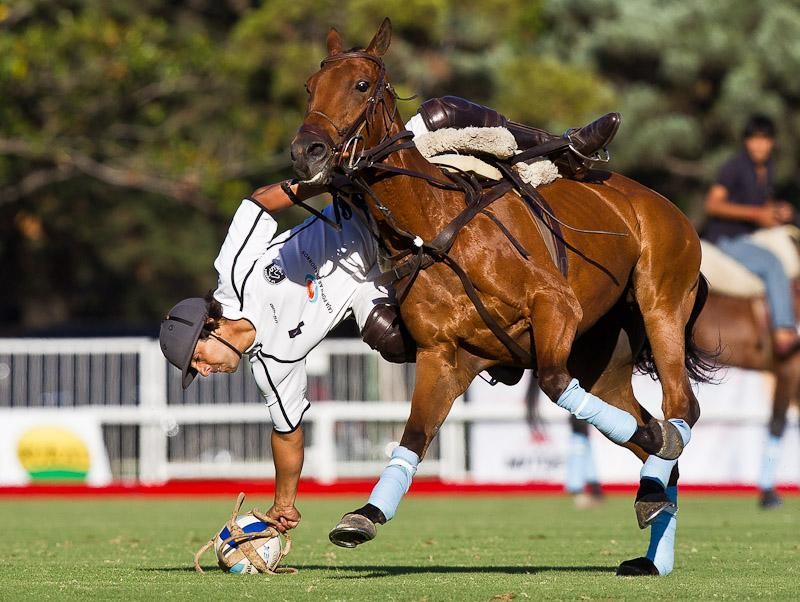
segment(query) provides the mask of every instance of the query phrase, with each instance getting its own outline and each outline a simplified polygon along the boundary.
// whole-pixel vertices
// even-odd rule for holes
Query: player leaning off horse
[[[351,313],[357,321],[363,339],[391,362],[415,361],[415,345],[404,330],[391,295],[375,283],[378,245],[364,222],[355,215],[343,213],[338,231],[316,216],[276,237],[277,224],[272,216],[298,200],[324,192],[323,187],[291,185],[295,200],[286,195],[281,183],[262,187],[243,201],[234,216],[226,238],[214,265],[218,273],[218,286],[211,296],[183,300],[172,308],[162,322],[160,333],[161,349],[169,361],[181,371],[183,388],[189,387],[196,375],[236,371],[243,355],[248,356],[257,385],[265,397],[273,425],[271,440],[276,475],[274,504],[266,513],[280,531],[296,527],[301,517],[294,504],[304,456],[302,417],[310,405],[306,398],[305,357],[336,325]],[[524,149],[562,138],[511,122],[492,110],[455,97],[428,100],[407,126],[418,133],[448,127],[508,125]],[[588,169],[587,158],[608,144],[619,126],[619,116],[611,113],[581,129],[568,131],[572,150],[559,150],[553,158],[567,176]],[[336,218],[330,205],[322,213],[329,221]],[[374,495],[369,501],[384,506]]]

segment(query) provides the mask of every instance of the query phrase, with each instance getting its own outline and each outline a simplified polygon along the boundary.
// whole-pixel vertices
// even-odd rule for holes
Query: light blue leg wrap
[[[650,544],[647,552],[646,557],[652,561],[662,577],[672,572],[674,562],[674,546],[677,521],[677,515],[663,512],[656,517],[651,526]],[[677,485],[666,488],[666,495],[673,503],[677,504]]]
[[[584,458],[584,478],[587,483],[595,483],[599,482],[591,444],[589,439],[587,436],[587,443],[586,452]]]
[[[673,418],[667,421],[671,423],[678,429],[684,444],[684,448],[688,444],[691,438],[691,428],[685,420]]]
[[[387,520],[392,519],[404,494],[408,491],[420,460],[416,453],[402,446],[398,446],[393,451],[390,462],[382,472],[379,481],[373,489],[368,502],[381,510]]]
[[[627,442],[633,435],[637,427],[636,419],[627,412],[614,407],[583,389],[575,378],[573,379],[557,401],[557,405],[567,410],[578,419],[584,420],[595,427],[613,442],[620,444]]]
[[[585,467],[586,457],[590,455],[589,441],[587,436],[581,433],[572,433],[570,441],[569,454],[566,467],[567,471],[565,482],[565,487],[567,492],[573,494],[581,493],[587,481]]]
[[[650,455],[644,464],[640,472],[640,479],[648,478],[653,479],[658,481],[662,487],[666,488],[671,473],[678,460],[664,460],[654,455]]]
[[[654,455],[650,455],[644,464],[640,472],[640,478],[648,478],[656,480],[660,482],[661,486],[666,488],[671,473],[678,460],[664,460]],[[681,419],[670,419],[669,421],[678,428],[682,438],[685,447],[691,439],[691,430],[687,422]]]
[[[781,436],[769,435],[765,447],[758,484],[759,488],[763,490],[773,489],[775,485],[778,460],[780,453]]]

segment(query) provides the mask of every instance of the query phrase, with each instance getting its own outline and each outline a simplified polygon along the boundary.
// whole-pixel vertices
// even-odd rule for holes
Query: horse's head
[[[389,46],[391,38],[391,22],[386,18],[366,49],[343,51],[341,36],[334,28],[327,35],[327,57],[322,61],[320,70],[310,77],[306,83],[309,99],[305,120],[291,144],[291,154],[294,170],[301,179],[310,183],[323,184],[328,182],[333,168],[346,156],[354,153],[357,149],[374,145],[384,136],[394,115],[395,101],[393,91],[387,80],[382,58]]]

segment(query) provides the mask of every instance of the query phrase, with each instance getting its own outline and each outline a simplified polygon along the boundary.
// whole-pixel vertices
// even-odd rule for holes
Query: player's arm
[[[705,211],[710,216],[753,223],[760,226],[769,227],[782,223],[780,216],[776,214],[776,207],[771,203],[762,206],[744,205],[734,203],[729,200],[728,189],[721,184],[715,183],[709,190],[705,199]]]
[[[258,188],[252,193],[251,198],[255,201],[263,208],[271,214],[275,214],[293,205],[291,198],[285,194],[281,186],[284,183],[280,182]],[[293,193],[301,200],[306,200],[312,197],[326,192],[325,186],[312,186],[296,183],[290,186]]]
[[[275,500],[267,515],[274,520],[278,529],[283,532],[296,527],[300,520],[300,515],[295,506],[298,486],[304,459],[304,437],[302,425],[290,433],[283,433],[273,430],[271,440],[274,464],[276,473],[275,486]]]

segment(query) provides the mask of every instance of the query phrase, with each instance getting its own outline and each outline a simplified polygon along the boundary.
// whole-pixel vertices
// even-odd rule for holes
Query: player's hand
[[[777,220],[782,224],[791,222],[794,218],[795,209],[790,203],[783,201],[775,201],[772,205]]]
[[[289,530],[297,527],[301,519],[301,515],[295,506],[282,506],[274,505],[266,512],[266,516],[270,519],[270,522],[279,532],[284,533]]]
[[[776,210],[775,203],[770,202],[759,208],[757,223],[761,228],[770,228],[779,225],[784,222],[779,220],[779,216]]]

